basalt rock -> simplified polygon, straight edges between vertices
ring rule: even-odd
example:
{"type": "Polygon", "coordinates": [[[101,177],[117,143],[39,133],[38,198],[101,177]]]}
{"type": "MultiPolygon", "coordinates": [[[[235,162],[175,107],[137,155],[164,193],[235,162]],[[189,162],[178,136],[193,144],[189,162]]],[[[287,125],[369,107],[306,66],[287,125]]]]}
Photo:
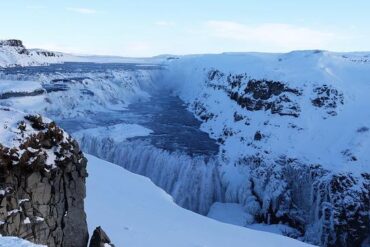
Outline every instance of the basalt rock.
{"type": "Polygon", "coordinates": [[[282,82],[262,79],[260,80],[252,79],[245,74],[227,75],[217,70],[211,70],[208,74],[208,79],[206,82],[207,86],[217,90],[221,90],[225,92],[231,100],[235,101],[239,105],[249,111],[269,111],[273,114],[277,114],[283,116],[299,117],[301,110],[299,106],[294,100],[297,96],[301,96],[302,92],[296,88],[292,88],[282,82]]]}
{"type": "Polygon", "coordinates": [[[46,120],[39,116],[28,116],[11,109],[0,109],[0,130],[10,132],[0,137],[0,234],[7,236],[17,236],[38,244],[42,244],[52,247],[56,246],[81,247],[87,246],[88,236],[86,217],[84,210],[84,200],[86,193],[85,180],[87,176],[86,161],[77,143],[51,121],[46,120]]]}
{"type": "Polygon", "coordinates": [[[89,247],[105,247],[109,246],[111,247],[115,247],[111,242],[111,241],[107,235],[101,227],[99,225],[94,231],[90,241],[89,247]]]}

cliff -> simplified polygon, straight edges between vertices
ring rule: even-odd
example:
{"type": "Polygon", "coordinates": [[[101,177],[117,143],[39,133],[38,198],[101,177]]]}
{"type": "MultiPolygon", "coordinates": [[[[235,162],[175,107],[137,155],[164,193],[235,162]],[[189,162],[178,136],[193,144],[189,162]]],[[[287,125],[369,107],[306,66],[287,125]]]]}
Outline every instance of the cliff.
{"type": "Polygon", "coordinates": [[[86,246],[88,239],[86,216],[84,209],[84,200],[86,193],[85,180],[87,176],[86,167],[86,161],[76,142],[53,122],[39,116],[27,115],[21,112],[7,108],[0,108],[0,234],[7,236],[17,236],[38,244],[45,244],[50,247],[57,246],[86,246]]]}

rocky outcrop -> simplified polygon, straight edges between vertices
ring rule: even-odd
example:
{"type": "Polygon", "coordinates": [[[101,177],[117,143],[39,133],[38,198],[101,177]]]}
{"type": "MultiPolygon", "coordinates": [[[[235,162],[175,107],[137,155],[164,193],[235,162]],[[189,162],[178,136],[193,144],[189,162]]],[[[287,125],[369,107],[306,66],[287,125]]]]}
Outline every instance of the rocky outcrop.
{"type": "Polygon", "coordinates": [[[344,98],[343,93],[340,92],[336,89],[331,86],[327,85],[323,85],[313,89],[314,95],[315,93],[315,98],[311,99],[312,105],[319,108],[324,108],[328,114],[332,116],[336,116],[337,114],[336,109],[339,105],[343,105],[344,103],[344,98]]]}
{"type": "Polygon", "coordinates": [[[86,165],[86,160],[79,148],[78,144],[53,122],[43,119],[39,116],[26,115],[13,109],[1,108],[0,114],[0,234],[8,236],[17,236],[38,244],[44,244],[50,247],[57,246],[73,246],[80,247],[87,245],[88,237],[86,218],[84,210],[84,199],[86,194],[85,181],[87,176],[86,165]]]}
{"type": "Polygon", "coordinates": [[[29,55],[29,51],[26,49],[21,40],[11,39],[9,40],[4,40],[0,41],[0,47],[4,46],[13,47],[19,54],[24,55],[29,55]]]}
{"type": "Polygon", "coordinates": [[[22,41],[21,40],[11,39],[9,40],[1,40],[0,42],[0,46],[7,46],[18,47],[25,48],[22,41]]]}
{"type": "Polygon", "coordinates": [[[107,235],[101,227],[99,225],[94,231],[90,241],[89,247],[106,247],[110,246],[111,247],[115,247],[114,244],[111,243],[111,241],[107,235]]]}
{"type": "Polygon", "coordinates": [[[288,116],[299,117],[301,111],[299,105],[294,100],[297,96],[301,96],[302,92],[298,89],[289,87],[282,82],[262,79],[258,80],[249,78],[246,74],[238,74],[234,75],[230,74],[227,76],[223,73],[217,70],[211,70],[208,74],[207,86],[217,90],[222,90],[226,92],[230,99],[234,101],[243,108],[247,109],[249,111],[269,111],[273,114],[277,114],[283,116],[288,116]],[[225,85],[224,81],[228,82],[225,85]]]}

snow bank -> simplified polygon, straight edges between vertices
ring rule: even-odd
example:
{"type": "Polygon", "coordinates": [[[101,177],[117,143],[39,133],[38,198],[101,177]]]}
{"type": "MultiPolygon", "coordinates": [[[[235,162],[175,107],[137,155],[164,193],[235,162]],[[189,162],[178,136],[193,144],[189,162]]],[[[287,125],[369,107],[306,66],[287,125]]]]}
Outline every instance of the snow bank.
{"type": "Polygon", "coordinates": [[[148,179],[131,173],[122,168],[92,156],[86,155],[89,161],[88,170],[86,209],[91,233],[96,225],[100,225],[104,228],[114,244],[118,246],[159,246],[163,247],[168,246],[188,247],[193,246],[210,246],[215,247],[236,246],[290,246],[294,247],[310,245],[282,236],[252,230],[218,222],[186,210],[176,205],[170,196],[156,186],[148,179]]]}
{"type": "Polygon", "coordinates": [[[0,246],[3,247],[47,247],[43,245],[37,245],[22,239],[15,237],[1,237],[0,235],[0,246]]]}

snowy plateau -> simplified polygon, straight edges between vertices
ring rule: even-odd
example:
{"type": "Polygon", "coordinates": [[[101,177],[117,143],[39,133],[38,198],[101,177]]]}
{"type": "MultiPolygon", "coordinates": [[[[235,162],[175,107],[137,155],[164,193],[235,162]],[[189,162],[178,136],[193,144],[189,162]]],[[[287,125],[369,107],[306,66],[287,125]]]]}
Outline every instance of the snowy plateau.
{"type": "MultiPolygon", "coordinates": [[[[25,115],[40,114],[54,121],[68,133],[66,139],[75,138],[88,160],[87,194],[85,208],[90,235],[96,226],[101,225],[116,246],[321,246],[365,247],[370,245],[370,99],[370,53],[341,53],[317,50],[285,53],[227,53],[215,55],[163,56],[152,58],[85,57],[47,51],[26,49],[20,41],[0,41],[0,142],[4,147],[17,145],[19,120],[25,115]]],[[[7,244],[10,240],[0,237],[0,246],[29,246],[22,242],[7,244]]],[[[49,166],[60,158],[45,150],[49,166]]]]}

